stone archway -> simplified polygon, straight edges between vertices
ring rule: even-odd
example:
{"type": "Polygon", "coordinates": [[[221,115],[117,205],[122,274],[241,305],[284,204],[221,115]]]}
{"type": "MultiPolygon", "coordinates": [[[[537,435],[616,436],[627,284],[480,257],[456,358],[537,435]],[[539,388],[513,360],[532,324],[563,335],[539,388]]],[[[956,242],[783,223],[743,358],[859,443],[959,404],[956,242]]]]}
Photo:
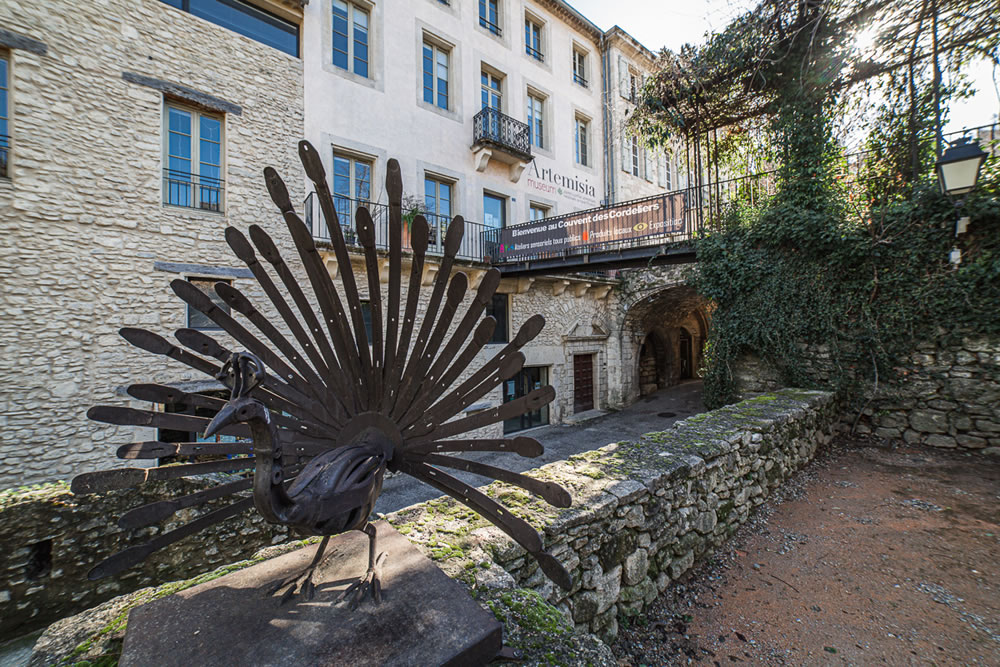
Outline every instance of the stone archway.
{"type": "Polygon", "coordinates": [[[708,304],[693,288],[686,285],[661,285],[649,288],[628,306],[622,324],[623,356],[631,356],[632,363],[624,365],[625,375],[631,371],[632,377],[623,376],[623,395],[628,403],[656,390],[698,377],[698,370],[702,362],[707,330],[709,309],[708,304]]]}

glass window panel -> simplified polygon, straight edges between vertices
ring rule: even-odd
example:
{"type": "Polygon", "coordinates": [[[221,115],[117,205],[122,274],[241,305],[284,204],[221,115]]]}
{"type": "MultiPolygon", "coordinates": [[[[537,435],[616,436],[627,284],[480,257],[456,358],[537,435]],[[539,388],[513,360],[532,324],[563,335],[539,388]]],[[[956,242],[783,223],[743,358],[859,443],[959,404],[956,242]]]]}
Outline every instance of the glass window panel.
{"type": "Polygon", "coordinates": [[[216,24],[294,56],[298,57],[298,27],[294,24],[239,0],[189,0],[189,12],[216,24]]]}
{"type": "Polygon", "coordinates": [[[436,213],[436,183],[433,179],[425,178],[425,207],[429,213],[433,214],[436,213]]]}
{"type": "Polygon", "coordinates": [[[443,109],[448,109],[448,98],[447,81],[439,81],[438,106],[443,109]]]}
{"type": "Polygon", "coordinates": [[[348,69],[348,50],[349,46],[348,33],[348,8],[346,3],[335,0],[333,4],[333,64],[343,69],[348,69]]]}
{"type": "Polygon", "coordinates": [[[334,157],[334,193],[341,196],[350,197],[351,192],[350,183],[350,161],[344,158],[334,157]]]}
{"type": "MultiPolygon", "coordinates": [[[[231,314],[231,310],[228,304],[224,302],[214,289],[215,284],[220,281],[230,285],[231,281],[223,281],[207,279],[197,279],[193,278],[188,281],[209,297],[215,306],[222,310],[227,314],[231,314]]],[[[218,325],[200,311],[188,306],[188,327],[195,329],[219,329],[218,325]]]]}
{"type": "Polygon", "coordinates": [[[494,317],[497,321],[497,323],[492,336],[491,343],[505,343],[509,342],[508,294],[495,294],[486,310],[486,315],[494,317]]]}
{"type": "Polygon", "coordinates": [[[191,113],[177,109],[169,108],[169,130],[176,132],[180,132],[186,134],[190,134],[191,130],[191,113]]]}
{"type": "Polygon", "coordinates": [[[200,122],[200,139],[218,142],[221,140],[221,121],[217,119],[208,117],[202,116],[200,122]]]}
{"type": "Polygon", "coordinates": [[[505,219],[505,199],[494,195],[484,194],[484,223],[488,228],[499,229],[504,227],[505,219]]]}
{"type": "Polygon", "coordinates": [[[358,161],[355,164],[356,191],[357,199],[365,201],[369,200],[370,194],[371,171],[372,167],[370,163],[358,161]]]}
{"type": "Polygon", "coordinates": [[[438,211],[440,215],[450,217],[451,215],[451,192],[452,188],[450,184],[446,183],[439,183],[439,209],[438,211]]]}

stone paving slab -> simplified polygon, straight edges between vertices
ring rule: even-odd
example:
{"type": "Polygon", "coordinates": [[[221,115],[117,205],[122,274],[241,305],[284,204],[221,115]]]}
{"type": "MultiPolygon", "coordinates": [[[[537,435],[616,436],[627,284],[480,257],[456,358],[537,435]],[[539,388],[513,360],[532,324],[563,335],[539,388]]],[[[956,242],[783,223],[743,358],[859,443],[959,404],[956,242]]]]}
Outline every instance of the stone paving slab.
{"type": "Polygon", "coordinates": [[[315,546],[309,546],[131,610],[120,665],[126,667],[197,665],[207,667],[294,665],[416,665],[479,664],[497,654],[503,642],[499,622],[385,521],[377,523],[379,551],[388,552],[383,571],[383,602],[377,606],[368,598],[354,611],[345,603],[336,604],[339,594],[367,570],[368,538],[357,530],[332,538],[327,551],[332,555],[318,570],[314,579],[317,589],[315,598],[308,602],[291,601],[282,606],[278,597],[264,595],[271,582],[302,571],[314,557],[315,546]]]}

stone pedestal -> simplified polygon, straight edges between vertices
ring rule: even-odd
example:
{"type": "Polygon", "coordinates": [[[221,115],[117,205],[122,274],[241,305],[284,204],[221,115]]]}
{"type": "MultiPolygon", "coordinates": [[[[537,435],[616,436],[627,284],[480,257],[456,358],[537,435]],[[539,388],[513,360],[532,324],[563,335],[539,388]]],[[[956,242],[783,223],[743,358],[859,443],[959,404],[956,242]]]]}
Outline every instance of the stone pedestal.
{"type": "Polygon", "coordinates": [[[378,606],[369,597],[355,610],[337,600],[342,591],[366,572],[368,559],[368,537],[357,530],[331,539],[327,551],[330,556],[313,576],[317,595],[307,603],[295,598],[281,606],[278,596],[265,596],[271,582],[302,571],[315,556],[315,544],[139,607],[131,611],[120,664],[124,667],[155,665],[244,666],[285,665],[468,665],[487,663],[502,647],[502,628],[498,621],[385,521],[378,523],[378,550],[388,553],[382,572],[383,600],[378,606]]]}

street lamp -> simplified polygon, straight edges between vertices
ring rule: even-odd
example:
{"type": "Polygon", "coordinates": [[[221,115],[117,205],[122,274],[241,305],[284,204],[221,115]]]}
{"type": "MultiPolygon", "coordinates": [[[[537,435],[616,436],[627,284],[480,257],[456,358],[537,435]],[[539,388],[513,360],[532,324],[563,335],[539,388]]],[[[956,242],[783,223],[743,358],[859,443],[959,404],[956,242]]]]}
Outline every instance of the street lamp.
{"type": "Polygon", "coordinates": [[[977,184],[981,167],[988,154],[979,147],[978,140],[971,140],[967,137],[962,137],[949,147],[936,162],[935,166],[942,192],[949,196],[965,195],[973,190],[977,184]]]}
{"type": "MultiPolygon", "coordinates": [[[[940,186],[943,193],[950,197],[959,197],[955,204],[957,210],[961,207],[963,196],[971,192],[977,184],[981,168],[988,154],[979,147],[978,140],[971,140],[967,137],[962,137],[955,142],[940,156],[935,165],[940,186]]],[[[949,254],[949,262],[956,266],[961,263],[961,250],[955,245],[949,254]]],[[[968,221],[966,217],[957,219],[955,227],[955,236],[965,232],[968,221]]]]}

